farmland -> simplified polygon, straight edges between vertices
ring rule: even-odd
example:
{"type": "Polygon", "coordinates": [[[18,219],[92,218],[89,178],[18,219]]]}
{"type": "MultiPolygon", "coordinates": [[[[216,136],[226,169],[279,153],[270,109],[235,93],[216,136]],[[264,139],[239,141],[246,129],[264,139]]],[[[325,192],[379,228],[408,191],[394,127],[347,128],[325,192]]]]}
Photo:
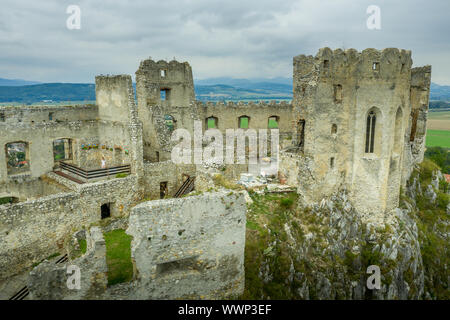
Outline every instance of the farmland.
{"type": "Polygon", "coordinates": [[[450,148],[450,109],[445,111],[431,111],[428,113],[427,130],[426,147],[436,146],[440,146],[446,148],[450,148]]]}

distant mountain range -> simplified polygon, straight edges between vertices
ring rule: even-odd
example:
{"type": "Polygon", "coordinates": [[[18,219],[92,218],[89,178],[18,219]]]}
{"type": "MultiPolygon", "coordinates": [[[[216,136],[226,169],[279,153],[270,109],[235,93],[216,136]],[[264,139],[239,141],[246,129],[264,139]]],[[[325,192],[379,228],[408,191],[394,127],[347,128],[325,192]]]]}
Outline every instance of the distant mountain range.
{"type": "MultiPolygon", "coordinates": [[[[195,92],[197,100],[210,101],[233,100],[281,100],[292,99],[292,78],[277,78],[265,79],[261,78],[251,79],[238,79],[223,77],[221,78],[214,78],[195,80],[195,92]]],[[[67,101],[95,101],[95,85],[88,83],[42,83],[17,79],[13,80],[0,78],[0,103],[10,103],[14,102],[22,104],[43,103],[67,101]]],[[[441,86],[432,82],[431,89],[430,99],[450,102],[450,86],[441,86]]]]}
{"type": "Polygon", "coordinates": [[[20,86],[29,85],[38,84],[41,82],[34,81],[30,81],[19,79],[8,79],[0,78],[0,86],[20,86]]]}
{"type": "Polygon", "coordinates": [[[443,86],[433,83],[431,83],[430,90],[430,100],[437,100],[446,101],[450,102],[450,86],[443,86]]]}

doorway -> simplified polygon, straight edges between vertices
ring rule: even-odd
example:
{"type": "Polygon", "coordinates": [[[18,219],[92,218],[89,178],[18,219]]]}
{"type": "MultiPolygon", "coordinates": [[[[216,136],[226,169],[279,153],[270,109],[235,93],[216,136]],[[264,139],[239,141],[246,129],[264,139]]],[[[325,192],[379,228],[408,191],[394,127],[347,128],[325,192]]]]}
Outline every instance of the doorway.
{"type": "Polygon", "coordinates": [[[101,219],[104,219],[110,217],[111,210],[110,209],[110,203],[106,203],[106,204],[101,205],[101,219]]]}
{"type": "Polygon", "coordinates": [[[164,199],[165,197],[168,193],[168,183],[167,181],[165,182],[161,182],[160,185],[160,199],[164,199]]]}

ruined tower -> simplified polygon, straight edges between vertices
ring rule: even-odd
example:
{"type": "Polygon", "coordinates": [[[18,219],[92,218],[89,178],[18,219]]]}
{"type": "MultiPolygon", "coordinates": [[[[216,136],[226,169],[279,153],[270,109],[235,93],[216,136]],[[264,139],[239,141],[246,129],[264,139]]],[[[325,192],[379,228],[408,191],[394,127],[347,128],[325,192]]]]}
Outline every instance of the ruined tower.
{"type": "MultiPolygon", "coordinates": [[[[315,57],[302,55],[294,57],[294,67],[293,76],[294,88],[293,111],[297,133],[294,143],[302,154],[299,172],[300,176],[299,193],[305,203],[318,202],[340,189],[346,189],[356,208],[363,213],[383,213],[396,207],[398,203],[403,166],[407,165],[403,161],[405,151],[410,152],[410,139],[411,89],[411,52],[392,48],[382,50],[368,49],[358,52],[353,49],[346,50],[322,48],[315,57]]],[[[420,86],[426,97],[429,93],[429,84],[420,86]]]]}
{"type": "Polygon", "coordinates": [[[157,161],[170,159],[170,150],[165,146],[169,145],[167,139],[170,139],[170,131],[165,124],[166,121],[171,121],[179,126],[183,124],[184,129],[188,124],[184,125],[181,120],[185,118],[184,111],[176,109],[184,107],[188,107],[195,99],[192,70],[188,62],[178,62],[174,60],[168,62],[161,60],[157,62],[148,59],[141,62],[139,68],[136,72],[136,94],[137,94],[139,117],[143,124],[144,146],[144,159],[151,161],[157,161]]]}

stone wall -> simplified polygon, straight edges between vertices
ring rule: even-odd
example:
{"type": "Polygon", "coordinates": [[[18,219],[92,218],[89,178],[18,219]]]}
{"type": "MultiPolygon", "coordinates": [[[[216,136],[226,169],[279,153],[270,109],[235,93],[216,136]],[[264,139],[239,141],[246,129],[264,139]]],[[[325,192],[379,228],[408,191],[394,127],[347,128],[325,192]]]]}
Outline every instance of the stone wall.
{"type": "Polygon", "coordinates": [[[0,121],[0,125],[17,125],[21,123],[35,124],[42,123],[40,124],[56,122],[58,123],[64,122],[96,120],[98,116],[98,109],[96,105],[79,105],[57,106],[36,106],[0,106],[0,112],[4,117],[4,121],[0,121]]]}
{"type": "MultiPolygon", "coordinates": [[[[20,141],[28,143],[29,153],[29,161],[30,163],[28,175],[33,178],[37,178],[46,173],[52,171],[55,165],[53,150],[53,140],[64,138],[71,139],[76,142],[79,139],[96,139],[98,136],[98,124],[96,120],[90,120],[88,121],[58,122],[43,122],[35,123],[23,122],[13,125],[0,123],[0,147],[0,183],[8,183],[12,179],[7,175],[6,153],[5,146],[7,143],[20,141]]],[[[74,155],[76,158],[76,152],[74,149],[74,155]]]]}
{"type": "Polygon", "coordinates": [[[405,185],[413,169],[413,164],[422,163],[425,149],[427,116],[429,103],[431,76],[431,66],[424,66],[411,69],[411,91],[410,95],[411,111],[409,115],[409,123],[405,138],[406,143],[405,147],[404,170],[402,180],[402,184],[405,185]]]}
{"type": "Polygon", "coordinates": [[[184,176],[195,176],[196,172],[195,165],[177,165],[169,160],[168,161],[152,163],[146,162],[144,164],[144,175],[143,182],[144,186],[145,198],[156,199],[160,199],[160,183],[167,182],[168,196],[172,197],[181,186],[184,181],[184,176]]]}
{"type": "Polygon", "coordinates": [[[101,220],[101,204],[110,203],[111,211],[111,216],[116,217],[127,216],[132,208],[142,198],[137,182],[137,177],[133,175],[122,179],[114,179],[83,185],[77,185],[75,191],[65,192],[43,197],[35,200],[0,206],[0,258],[0,280],[23,271],[30,267],[33,263],[37,263],[56,252],[62,253],[64,249],[64,241],[73,232],[101,220]]]}
{"type": "Polygon", "coordinates": [[[160,200],[143,203],[135,207],[130,215],[128,232],[132,237],[132,256],[137,272],[139,284],[136,289],[135,296],[141,299],[210,298],[222,298],[242,294],[244,287],[244,257],[246,214],[246,206],[243,194],[223,191],[215,193],[205,193],[201,195],[178,199],[160,200]]]}
{"type": "Polygon", "coordinates": [[[85,255],[70,262],[56,265],[52,262],[45,261],[35,268],[30,273],[27,282],[31,300],[77,300],[96,299],[106,290],[107,284],[106,245],[101,229],[97,227],[93,227],[86,234],[86,242],[87,246],[85,255]],[[68,275],[68,271],[75,272],[69,269],[69,266],[75,266],[79,268],[80,272],[80,285],[79,289],[75,288],[69,289],[67,285],[68,275]]]}
{"type": "Polygon", "coordinates": [[[4,184],[0,184],[0,198],[5,197],[9,197],[11,196],[17,198],[21,201],[33,200],[41,197],[64,192],[69,190],[69,189],[52,179],[47,179],[46,177],[42,177],[42,178],[25,181],[14,183],[4,184]]]}

